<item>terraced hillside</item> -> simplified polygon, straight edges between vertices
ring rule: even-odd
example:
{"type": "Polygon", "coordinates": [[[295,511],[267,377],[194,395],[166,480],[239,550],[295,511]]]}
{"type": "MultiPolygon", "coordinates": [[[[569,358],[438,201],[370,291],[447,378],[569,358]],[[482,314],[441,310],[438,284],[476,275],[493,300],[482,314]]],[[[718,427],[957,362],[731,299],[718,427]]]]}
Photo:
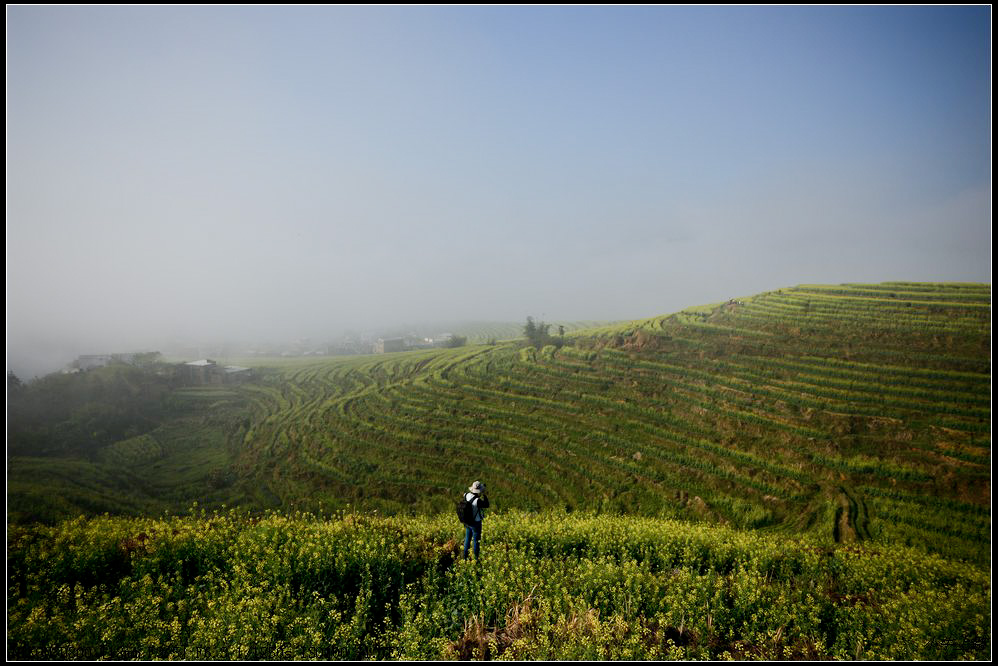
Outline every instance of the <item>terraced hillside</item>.
{"type": "Polygon", "coordinates": [[[990,557],[990,285],[889,283],[876,285],[803,285],[622,326],[570,334],[562,343],[537,349],[514,343],[334,360],[274,362],[261,381],[238,389],[252,402],[252,416],[238,446],[237,463],[240,478],[253,481],[261,504],[275,501],[326,510],[351,504],[387,512],[449,512],[456,494],[474,478],[488,483],[495,507],[504,508],[609,511],[722,522],[741,527],[807,530],[838,540],[886,539],[980,562],[990,557]]]}

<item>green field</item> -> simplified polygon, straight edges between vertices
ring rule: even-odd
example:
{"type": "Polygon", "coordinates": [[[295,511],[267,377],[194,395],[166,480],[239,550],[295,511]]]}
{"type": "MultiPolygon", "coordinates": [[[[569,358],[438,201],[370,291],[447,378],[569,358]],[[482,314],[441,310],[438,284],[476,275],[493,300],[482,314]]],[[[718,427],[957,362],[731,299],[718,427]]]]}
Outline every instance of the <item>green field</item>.
{"type": "Polygon", "coordinates": [[[802,285],[623,325],[571,331],[538,349],[519,342],[335,359],[227,360],[255,368],[256,379],[236,386],[172,388],[142,427],[103,429],[87,439],[91,421],[75,412],[64,423],[8,435],[8,524],[17,524],[7,550],[24,570],[8,635],[23,657],[80,658],[377,657],[670,658],[989,658],[990,627],[990,284],[890,284],[802,285]],[[433,565],[461,534],[452,510],[458,495],[474,478],[487,482],[495,511],[486,533],[487,558],[479,570],[433,565]],[[246,553],[201,543],[218,523],[243,540],[268,539],[297,553],[263,561],[285,573],[239,569],[242,592],[196,576],[233,571],[246,553]],[[333,520],[270,517],[263,532],[253,518],[191,518],[168,529],[200,536],[181,548],[152,517],[185,511],[193,500],[210,509],[232,506],[341,516],[333,520]],[[69,635],[124,604],[127,585],[138,604],[161,585],[146,634],[69,635]],[[342,558],[360,557],[359,590],[327,589],[299,579],[346,565],[314,535],[351,533],[376,552],[359,555],[347,545],[342,558]],[[86,579],[89,559],[55,572],[35,558],[66,559],[103,528],[114,534],[95,558],[113,558],[112,584],[86,579]],[[248,653],[230,652],[253,641],[213,643],[197,624],[222,608],[237,633],[261,637],[248,653]],[[173,553],[142,578],[152,556],[120,544],[160,530],[173,553]],[[284,590],[272,629],[253,627],[248,604],[265,602],[261,586],[284,590]],[[29,527],[30,523],[105,512],[142,518],[29,527]],[[179,548],[203,549],[215,559],[188,576],[179,548]],[[77,652],[31,652],[58,643],[77,652]],[[321,550],[315,574],[308,563],[312,546],[321,550]],[[392,544],[400,532],[414,541],[402,548],[392,544]],[[391,564],[379,565],[378,552],[392,552],[391,564]]]}

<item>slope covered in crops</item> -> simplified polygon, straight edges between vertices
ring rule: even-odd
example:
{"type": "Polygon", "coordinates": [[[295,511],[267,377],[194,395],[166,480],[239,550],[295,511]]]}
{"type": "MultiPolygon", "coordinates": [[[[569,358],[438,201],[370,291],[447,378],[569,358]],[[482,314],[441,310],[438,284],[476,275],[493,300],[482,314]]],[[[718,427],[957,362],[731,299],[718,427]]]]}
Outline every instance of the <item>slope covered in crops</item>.
{"type": "Polygon", "coordinates": [[[487,482],[495,506],[504,508],[605,511],[712,521],[743,527],[808,530],[840,541],[874,539],[910,544],[960,558],[985,559],[990,549],[990,285],[889,283],[877,285],[799,286],[626,325],[572,334],[540,349],[513,343],[336,360],[275,363],[263,381],[240,389],[253,405],[251,423],[239,441],[238,474],[257,483],[258,500],[337,509],[352,504],[383,511],[450,512],[456,494],[474,478],[487,482]]]}
{"type": "Polygon", "coordinates": [[[256,380],[236,386],[170,387],[164,378],[119,367],[48,379],[24,390],[32,400],[8,403],[8,522],[29,522],[105,512],[146,516],[185,509],[194,500],[206,506],[376,510],[385,513],[451,513],[459,492],[476,478],[487,483],[495,510],[618,513],[710,522],[748,528],[811,533],[828,540],[900,543],[962,559],[988,561],[990,550],[990,285],[892,283],[876,285],[804,285],[622,325],[556,335],[538,348],[519,342],[369,356],[236,361],[255,368],[256,380]],[[56,423],[24,420],[52,399],[66,405],[56,423]]]}

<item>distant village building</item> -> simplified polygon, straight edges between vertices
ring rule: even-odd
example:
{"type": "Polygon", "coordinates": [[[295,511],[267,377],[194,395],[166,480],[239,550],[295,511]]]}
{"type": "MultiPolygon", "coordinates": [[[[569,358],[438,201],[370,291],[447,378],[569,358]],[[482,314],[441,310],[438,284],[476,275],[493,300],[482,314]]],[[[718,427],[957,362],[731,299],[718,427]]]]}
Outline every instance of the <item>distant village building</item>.
{"type": "Polygon", "coordinates": [[[201,359],[199,360],[185,363],[181,366],[183,379],[189,384],[200,385],[235,383],[247,380],[252,376],[252,369],[238,366],[220,366],[214,361],[210,359],[201,359]]]}
{"type": "Polygon", "coordinates": [[[182,365],[184,379],[188,382],[194,384],[200,384],[223,383],[224,375],[219,373],[219,369],[215,361],[208,359],[202,359],[196,361],[188,362],[182,365]]]}
{"type": "Polygon", "coordinates": [[[250,368],[235,366],[225,366],[224,369],[225,376],[224,377],[226,383],[234,383],[244,381],[248,379],[252,376],[252,371],[250,368]]]}
{"type": "Polygon", "coordinates": [[[374,353],[388,353],[392,352],[405,351],[406,347],[405,342],[403,338],[393,338],[389,339],[379,339],[374,345],[374,353]]]}

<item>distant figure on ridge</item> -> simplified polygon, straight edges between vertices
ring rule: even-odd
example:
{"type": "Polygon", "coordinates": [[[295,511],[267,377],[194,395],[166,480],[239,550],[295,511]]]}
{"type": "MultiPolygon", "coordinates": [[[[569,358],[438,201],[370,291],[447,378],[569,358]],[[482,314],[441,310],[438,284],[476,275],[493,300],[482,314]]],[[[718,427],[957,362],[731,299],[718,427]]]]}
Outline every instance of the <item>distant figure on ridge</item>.
{"type": "Polygon", "coordinates": [[[474,539],[474,554],[477,562],[479,556],[482,527],[482,520],[484,516],[484,509],[489,508],[489,500],[485,494],[486,486],[479,481],[475,481],[469,488],[462,500],[458,503],[457,512],[461,521],[465,526],[464,560],[468,558],[469,548],[473,536],[474,539]]]}

